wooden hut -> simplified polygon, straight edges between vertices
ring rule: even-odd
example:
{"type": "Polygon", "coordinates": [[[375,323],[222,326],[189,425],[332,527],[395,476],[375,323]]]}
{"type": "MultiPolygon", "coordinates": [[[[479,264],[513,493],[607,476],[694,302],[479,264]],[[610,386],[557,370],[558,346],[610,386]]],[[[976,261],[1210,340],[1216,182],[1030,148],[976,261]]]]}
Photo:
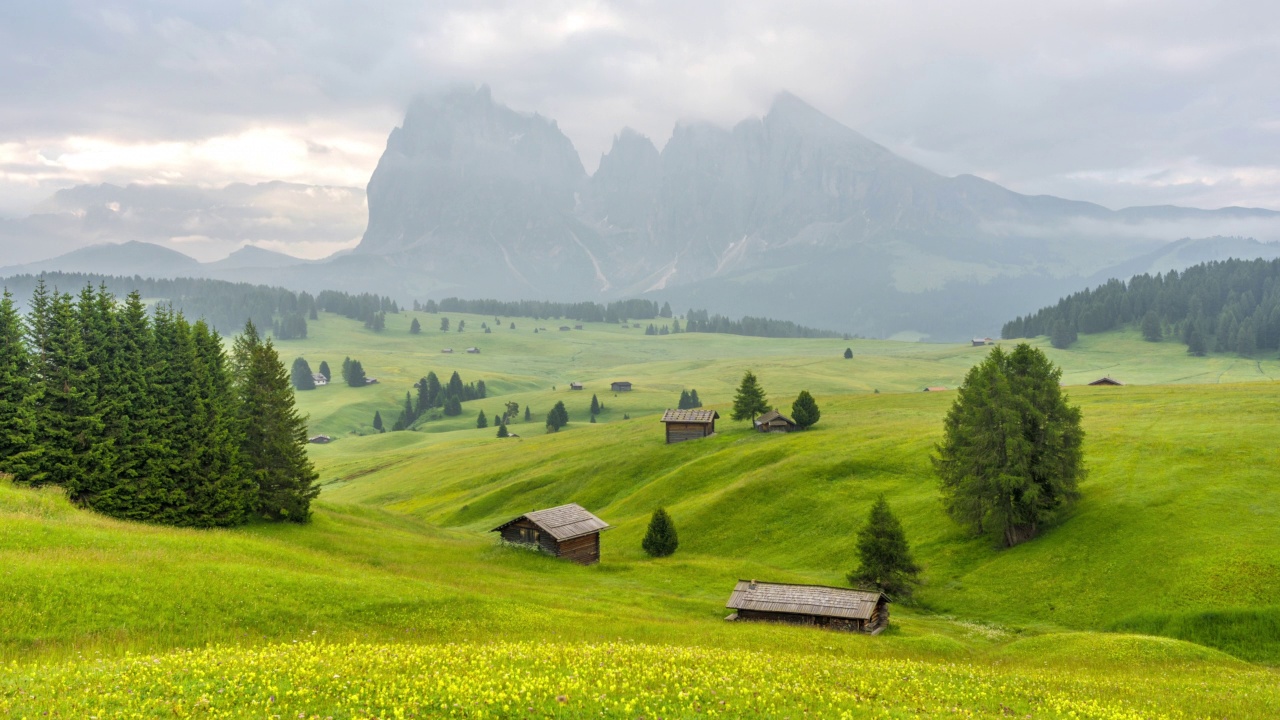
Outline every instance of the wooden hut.
{"type": "Polygon", "coordinates": [[[726,606],[735,611],[726,620],[746,620],[779,622],[820,627],[839,630],[877,634],[887,626],[889,621],[888,598],[883,593],[822,586],[759,582],[752,580],[739,580],[726,606]]]}
{"type": "Polygon", "coordinates": [[[974,347],[984,346],[988,344],[987,339],[985,338],[974,338],[970,341],[974,347]]]}
{"type": "Polygon", "coordinates": [[[579,391],[584,389],[583,383],[574,381],[570,383],[570,389],[575,391],[579,391]]]}
{"type": "Polygon", "coordinates": [[[786,433],[796,429],[796,423],[776,410],[772,410],[760,416],[753,421],[754,426],[758,431],[767,433],[776,432],[786,433]]]}
{"type": "Polygon", "coordinates": [[[526,513],[492,530],[499,533],[504,541],[536,547],[549,554],[584,565],[596,564],[600,557],[600,544],[599,533],[612,527],[579,505],[573,503],[556,507],[526,513]]]}
{"type": "Polygon", "coordinates": [[[715,433],[715,421],[720,417],[715,410],[693,409],[672,410],[667,409],[661,421],[665,424],[666,440],[667,444],[676,443],[709,436],[715,433]]]}
{"type": "Polygon", "coordinates": [[[1123,386],[1122,382],[1114,379],[1107,376],[1108,377],[1103,377],[1089,383],[1090,386],[1123,386]]]}
{"type": "Polygon", "coordinates": [[[611,383],[611,390],[614,392],[627,392],[632,390],[632,383],[628,381],[616,381],[611,383]]]}

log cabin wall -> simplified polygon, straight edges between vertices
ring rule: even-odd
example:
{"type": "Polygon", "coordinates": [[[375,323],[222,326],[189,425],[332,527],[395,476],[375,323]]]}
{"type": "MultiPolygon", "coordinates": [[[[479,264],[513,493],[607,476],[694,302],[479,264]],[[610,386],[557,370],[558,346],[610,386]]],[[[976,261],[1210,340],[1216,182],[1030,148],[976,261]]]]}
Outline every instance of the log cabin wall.
{"type": "Polygon", "coordinates": [[[686,423],[668,422],[666,425],[666,436],[668,444],[706,437],[712,432],[713,425],[709,425],[700,423],[686,423]]]}
{"type": "Polygon", "coordinates": [[[600,544],[599,533],[591,533],[591,534],[569,539],[558,544],[555,554],[560,557],[567,559],[579,564],[588,565],[599,562],[600,552],[600,544]]]}

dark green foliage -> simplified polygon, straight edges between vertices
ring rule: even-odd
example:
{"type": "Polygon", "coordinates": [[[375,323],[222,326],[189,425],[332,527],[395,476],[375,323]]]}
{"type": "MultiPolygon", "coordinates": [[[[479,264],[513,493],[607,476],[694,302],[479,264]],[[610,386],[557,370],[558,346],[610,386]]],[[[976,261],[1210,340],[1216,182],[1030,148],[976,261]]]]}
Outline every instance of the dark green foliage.
{"type": "Polygon", "coordinates": [[[701,401],[697,393],[696,389],[688,391],[682,390],[680,398],[678,402],[678,409],[692,409],[702,407],[701,401]]]}
{"type": "Polygon", "coordinates": [[[792,405],[792,419],[800,430],[806,429],[817,423],[821,415],[820,410],[815,400],[807,390],[802,390],[792,405]]]}
{"type": "Polygon", "coordinates": [[[381,311],[374,313],[364,320],[364,326],[369,329],[379,332],[385,329],[385,311],[381,311]]]}
{"type": "Polygon", "coordinates": [[[526,405],[523,418],[524,422],[531,422],[531,413],[530,408],[526,405]]]}
{"type": "Polygon", "coordinates": [[[770,410],[763,390],[754,374],[748,370],[744,375],[741,383],[735,395],[732,417],[735,420],[752,420],[759,415],[770,410]]]}
{"type": "Polygon", "coordinates": [[[1143,317],[1141,325],[1141,329],[1144,339],[1150,342],[1160,342],[1163,338],[1163,333],[1160,319],[1154,310],[1148,310],[1143,317]]]}
{"type": "Polygon", "coordinates": [[[478,414],[477,419],[476,425],[477,429],[482,429],[488,427],[488,421],[485,414],[483,410],[480,410],[478,414]]]}
{"type": "Polygon", "coordinates": [[[843,355],[844,359],[853,359],[853,352],[851,348],[846,348],[843,355]]]}
{"type": "Polygon", "coordinates": [[[905,533],[899,520],[892,512],[885,498],[882,494],[872,507],[866,524],[858,531],[857,544],[859,566],[846,577],[853,586],[884,592],[896,601],[910,600],[913,588],[919,583],[918,575],[921,569],[914,561],[905,533]]]}
{"type": "Polygon", "coordinates": [[[448,331],[450,327],[449,319],[446,317],[442,317],[440,324],[440,331],[448,331]]]}
{"type": "Polygon", "coordinates": [[[1074,325],[1065,320],[1060,319],[1054,323],[1050,339],[1052,346],[1058,349],[1066,349],[1076,342],[1078,338],[1074,325]]]}
{"type": "Polygon", "coordinates": [[[39,447],[36,443],[36,398],[32,391],[31,380],[32,360],[23,335],[23,324],[7,288],[0,299],[0,473],[9,474],[20,480],[28,479],[38,464],[39,447]]]}
{"type": "Polygon", "coordinates": [[[590,416],[594,419],[595,416],[598,415],[601,410],[601,406],[596,395],[593,394],[590,405],[589,410],[590,416]]]}
{"type": "Polygon", "coordinates": [[[509,437],[509,433],[505,423],[500,423],[498,426],[496,436],[498,438],[505,438],[509,437]]]}
{"type": "Polygon", "coordinates": [[[398,418],[392,426],[392,431],[400,431],[409,429],[416,420],[418,416],[415,410],[413,400],[410,393],[406,391],[404,405],[398,418]]]}
{"type": "Polygon", "coordinates": [[[292,366],[290,376],[291,383],[294,389],[299,391],[314,390],[316,387],[313,374],[307,361],[304,358],[300,357],[295,359],[292,366]]]}
{"type": "Polygon", "coordinates": [[[457,416],[462,414],[461,400],[455,396],[449,395],[446,400],[443,407],[443,414],[447,416],[457,416]]]}
{"type": "Polygon", "coordinates": [[[332,376],[330,368],[326,360],[321,362],[318,369],[318,373],[326,378],[326,382],[332,382],[332,376]]]}
{"type": "Polygon", "coordinates": [[[409,330],[410,334],[420,334],[421,330],[421,326],[418,319],[415,316],[412,320],[409,330]]]}
{"type": "Polygon", "coordinates": [[[379,432],[385,432],[384,424],[379,411],[375,411],[375,415],[372,422],[372,427],[379,432]]]}
{"type": "Polygon", "coordinates": [[[569,420],[567,410],[562,401],[557,401],[552,410],[548,413],[546,421],[546,426],[550,432],[555,432],[568,424],[569,420]]]}
{"type": "Polygon", "coordinates": [[[307,335],[307,321],[302,312],[288,312],[272,323],[272,335],[277,340],[305,339],[307,335]]]}
{"type": "Polygon", "coordinates": [[[1052,365],[1042,351],[1020,343],[1011,354],[995,347],[984,361],[970,370],[944,423],[944,439],[937,447],[932,462],[940,479],[945,509],[955,520],[982,533],[989,529],[1000,532],[1005,546],[1012,546],[1033,537],[1041,524],[1076,497],[1078,481],[1084,476],[1082,445],[1084,435],[1079,408],[1068,405],[1059,383],[1061,371],[1052,365]]]}
{"type": "Polygon", "coordinates": [[[670,304],[665,301],[659,313],[659,316],[665,318],[672,318],[672,310],[670,304]]]}
{"type": "Polygon", "coordinates": [[[1157,324],[1171,327],[1171,334],[1180,337],[1194,356],[1211,352],[1269,350],[1280,348],[1280,259],[1276,260],[1230,260],[1197,265],[1180,272],[1154,275],[1139,275],[1126,282],[1112,280],[1100,286],[1074,294],[1027,317],[1020,317],[1004,325],[1001,337],[1012,338],[1054,335],[1059,322],[1074,333],[1099,333],[1127,325],[1140,325],[1145,337],[1154,338],[1147,316],[1153,313],[1157,324]]]}
{"type": "Polygon", "coordinates": [[[658,508],[653,514],[642,542],[642,547],[645,552],[652,557],[666,557],[675,553],[679,544],[676,529],[672,520],[664,508],[658,508]]]}
{"type": "Polygon", "coordinates": [[[346,358],[343,364],[343,380],[351,387],[365,387],[368,383],[365,371],[360,361],[346,358]]]}

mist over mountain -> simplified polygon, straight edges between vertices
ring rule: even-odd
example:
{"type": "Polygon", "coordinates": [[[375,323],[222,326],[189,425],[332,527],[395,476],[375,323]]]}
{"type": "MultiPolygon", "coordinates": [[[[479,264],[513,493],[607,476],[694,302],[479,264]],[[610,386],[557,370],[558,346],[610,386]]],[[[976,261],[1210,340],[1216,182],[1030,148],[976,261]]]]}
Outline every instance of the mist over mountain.
{"type": "MultiPolygon", "coordinates": [[[[1218,258],[1275,256],[1280,238],[1280,212],[1247,208],[1201,209],[1166,206],[1113,210],[1091,203],[1017,193],[972,175],[944,176],[905,159],[784,92],[765,115],[726,128],[699,122],[680,122],[663,148],[631,129],[622,130],[589,176],[572,144],[553,120],[502,106],[483,85],[417,98],[391,136],[367,188],[368,221],[361,240],[350,254],[310,263],[249,250],[189,272],[213,277],[277,284],[300,290],[374,291],[407,300],[452,296],[506,299],[597,300],[638,295],[732,315],[760,315],[864,335],[957,339],[972,334],[994,335],[1006,318],[1025,313],[1099,279],[1172,269],[1218,258]]],[[[111,189],[80,189],[57,202],[78,211],[49,214],[100,235],[125,223],[111,189]]],[[[224,215],[180,194],[167,201],[168,215],[205,228],[224,215]]],[[[322,231],[328,210],[288,231],[301,237],[322,231]]],[[[180,271],[173,258],[155,253],[146,267],[169,274],[180,271]]],[[[73,255],[38,265],[51,269],[84,259],[73,255]]]]}

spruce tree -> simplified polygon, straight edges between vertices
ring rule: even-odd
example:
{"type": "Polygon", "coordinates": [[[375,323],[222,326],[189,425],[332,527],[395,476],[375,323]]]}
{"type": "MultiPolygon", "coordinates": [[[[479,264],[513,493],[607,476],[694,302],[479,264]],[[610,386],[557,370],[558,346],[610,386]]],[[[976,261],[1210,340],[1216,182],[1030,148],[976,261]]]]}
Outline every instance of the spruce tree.
{"type": "Polygon", "coordinates": [[[426,399],[426,407],[421,406],[421,395],[418,410],[419,414],[428,408],[441,406],[443,400],[441,383],[433,371],[429,371],[425,379],[427,388],[426,399]]]}
{"type": "Polygon", "coordinates": [[[454,371],[449,379],[446,392],[448,396],[462,400],[466,399],[465,394],[465,388],[458,372],[454,371]]]}
{"type": "Polygon", "coordinates": [[[691,389],[689,393],[689,408],[702,408],[702,403],[699,397],[696,389],[691,389]]]}
{"type": "Polygon", "coordinates": [[[1150,342],[1160,342],[1163,338],[1163,334],[1160,320],[1154,310],[1148,310],[1144,316],[1141,325],[1141,329],[1144,339],[1150,342]]]}
{"type": "Polygon", "coordinates": [[[509,432],[507,428],[505,423],[500,423],[498,426],[496,436],[498,438],[505,438],[509,437],[509,432]]]}
{"type": "Polygon", "coordinates": [[[410,333],[415,335],[421,333],[421,326],[418,319],[415,316],[412,320],[409,331],[410,333]]]}
{"type": "MultiPolygon", "coordinates": [[[[163,305],[155,309],[152,323],[154,340],[148,372],[154,414],[153,433],[158,442],[147,469],[147,484],[139,505],[131,510],[132,516],[170,525],[182,525],[191,512],[188,491],[197,485],[196,446],[201,442],[196,429],[197,419],[194,366],[193,360],[195,353],[189,325],[171,306],[163,305]]],[[[251,367],[243,366],[243,372],[251,372],[251,367]]]]}
{"type": "Polygon", "coordinates": [[[375,415],[373,419],[372,424],[373,428],[380,433],[385,432],[383,421],[380,414],[380,411],[375,411],[375,415]]]}
{"type": "Polygon", "coordinates": [[[645,552],[652,557],[666,557],[672,555],[677,550],[679,542],[675,526],[667,512],[662,508],[658,508],[653,514],[642,542],[642,547],[645,552]]]}
{"type": "Polygon", "coordinates": [[[792,406],[792,419],[800,430],[806,429],[817,423],[821,415],[818,405],[810,393],[806,390],[802,390],[797,397],[792,406]]]}
{"type": "Polygon", "coordinates": [[[853,352],[851,348],[846,348],[843,355],[844,359],[853,359],[853,352]]]}
{"type": "Polygon", "coordinates": [[[483,410],[480,410],[477,417],[476,427],[479,429],[488,428],[488,422],[485,414],[483,410]]]}
{"type": "Polygon", "coordinates": [[[688,409],[691,407],[690,402],[690,397],[687,391],[682,389],[680,397],[678,401],[678,409],[688,409]]]}
{"type": "Polygon", "coordinates": [[[332,378],[331,371],[327,361],[321,361],[320,365],[317,372],[324,377],[327,382],[331,382],[332,378]]]}
{"type": "Polygon", "coordinates": [[[556,432],[567,425],[569,421],[567,410],[562,401],[558,401],[547,416],[546,424],[549,431],[556,432]]]}
{"type": "Polygon", "coordinates": [[[885,498],[882,494],[871,508],[867,522],[858,532],[857,543],[859,567],[848,574],[848,581],[854,586],[884,592],[897,601],[909,600],[913,589],[919,582],[918,576],[921,569],[914,561],[901,523],[891,510],[885,498]]]}
{"type": "Polygon", "coordinates": [[[313,374],[309,365],[304,358],[299,357],[294,360],[291,370],[291,383],[294,389],[298,391],[314,390],[316,387],[313,374]]]}
{"type": "Polygon", "coordinates": [[[440,330],[444,332],[449,331],[450,327],[449,319],[446,317],[442,317],[440,324],[440,330]]]}
{"type": "Polygon", "coordinates": [[[524,422],[531,422],[531,411],[528,405],[526,404],[523,418],[524,422]]]}
{"type": "Polygon", "coordinates": [[[461,402],[459,398],[450,395],[445,401],[443,409],[443,414],[450,417],[461,415],[462,411],[461,402]]]}
{"type": "Polygon", "coordinates": [[[253,511],[256,501],[256,490],[240,456],[241,425],[236,415],[235,395],[221,338],[201,320],[191,326],[188,361],[192,367],[190,375],[194,381],[190,392],[192,417],[188,426],[199,440],[192,445],[193,456],[185,482],[184,493],[188,501],[188,509],[180,524],[198,527],[225,527],[244,523],[253,511]]]}
{"type": "Polygon", "coordinates": [[[601,409],[597,396],[593,394],[589,410],[590,415],[594,418],[597,414],[598,415],[601,409]]]}
{"type": "Polygon", "coordinates": [[[24,327],[7,287],[0,298],[0,473],[8,474],[19,480],[28,480],[39,464],[39,447],[36,442],[36,401],[30,380],[32,371],[32,359],[23,336],[24,327]]]}
{"type": "Polygon", "coordinates": [[[257,488],[256,507],[261,514],[272,519],[306,522],[310,517],[310,503],[319,493],[316,474],[306,454],[306,424],[296,411],[293,392],[288,383],[288,376],[270,340],[262,342],[250,322],[234,345],[237,355],[232,366],[248,370],[237,381],[238,416],[244,429],[242,453],[257,488]]]}
{"type": "Polygon", "coordinates": [[[748,369],[745,373],[735,396],[733,409],[731,417],[735,420],[753,420],[758,416],[769,410],[765,394],[754,374],[748,369]]]}

